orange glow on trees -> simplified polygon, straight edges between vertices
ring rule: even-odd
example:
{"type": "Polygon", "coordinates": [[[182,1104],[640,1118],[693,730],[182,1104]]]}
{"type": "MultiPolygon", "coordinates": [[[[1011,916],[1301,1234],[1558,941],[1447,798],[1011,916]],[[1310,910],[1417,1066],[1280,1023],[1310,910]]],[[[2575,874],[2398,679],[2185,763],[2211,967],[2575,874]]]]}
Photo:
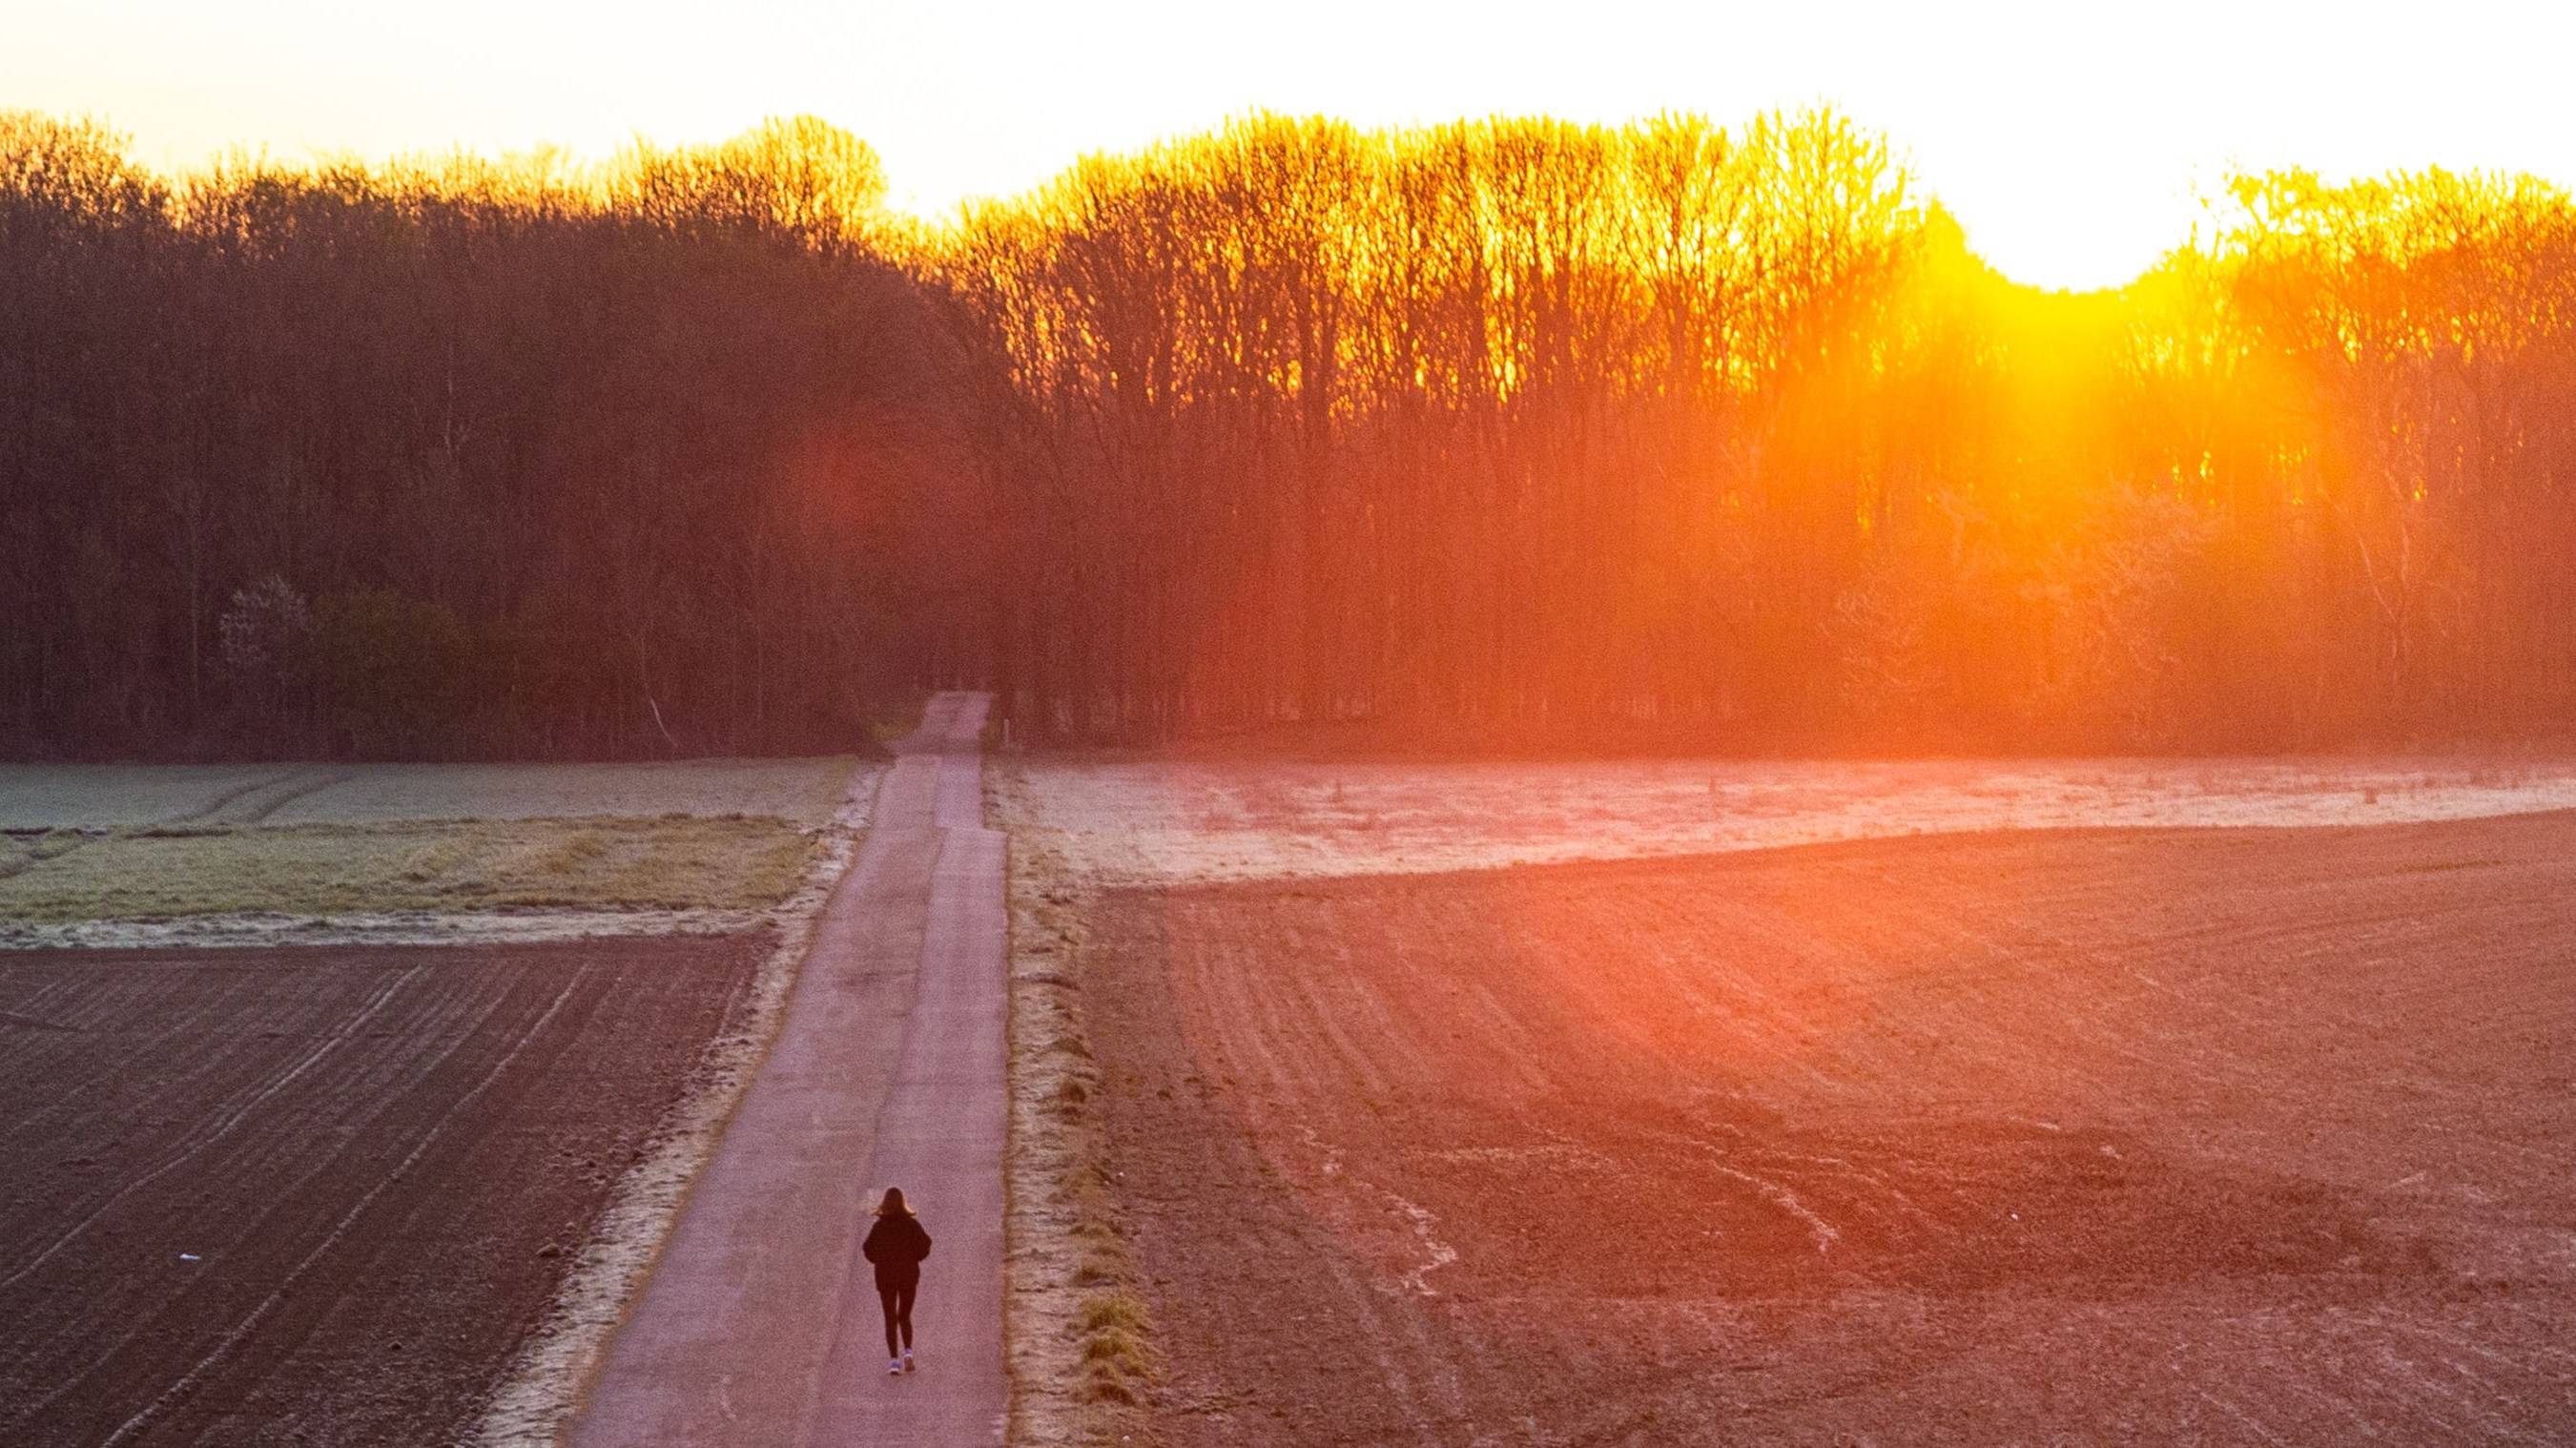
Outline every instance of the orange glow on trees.
{"type": "Polygon", "coordinates": [[[1572,723],[1810,744],[2216,747],[2444,731],[2471,709],[2496,724],[2575,700],[2556,570],[2515,564],[2515,539],[2564,538],[2576,413],[2566,406],[2576,282],[2566,196],[2536,183],[2429,175],[2334,191],[2295,176],[2243,180],[2225,232],[2119,293],[2039,293],[1994,274],[1873,138],[1826,112],[1721,129],[1684,117],[1606,129],[1511,119],[1387,133],[1266,116],[1134,157],[1091,159],[1024,203],[976,210],[930,263],[973,320],[970,351],[1020,408],[994,474],[1020,501],[1024,629],[1002,645],[1013,678],[1057,727],[1150,735],[1301,719],[1405,720],[1453,737],[1542,735],[1572,723]]]}
{"type": "Polygon", "coordinates": [[[1509,118],[1388,131],[1264,114],[1136,154],[1089,157],[1037,191],[930,230],[889,219],[873,152],[810,120],[680,151],[640,144],[599,170],[544,157],[302,169],[241,160],[174,181],[141,169],[98,129],[17,115],[0,126],[0,618],[0,745],[142,750],[239,729],[274,703],[323,732],[327,681],[229,681],[209,655],[227,599],[276,575],[307,597],[391,593],[427,605],[467,700],[433,750],[606,753],[777,747],[846,730],[854,691],[987,678],[1036,732],[1137,740],[1303,721],[1467,744],[1629,736],[1696,747],[2182,749],[2564,732],[2576,685],[2576,207],[2534,180],[2427,172],[2338,187],[2295,173],[2239,178],[2221,229],[2119,292],[2041,293],[1995,273],[1874,134],[1816,112],[1725,128],[1675,115],[1614,127],[1509,118]]]}

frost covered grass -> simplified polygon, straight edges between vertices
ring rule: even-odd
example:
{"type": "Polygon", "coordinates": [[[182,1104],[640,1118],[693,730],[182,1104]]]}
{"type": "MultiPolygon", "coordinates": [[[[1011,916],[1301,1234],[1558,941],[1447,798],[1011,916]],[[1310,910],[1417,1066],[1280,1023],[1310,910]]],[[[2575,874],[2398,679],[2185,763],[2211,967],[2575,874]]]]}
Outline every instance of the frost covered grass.
{"type": "Polygon", "coordinates": [[[260,917],[244,924],[274,930],[265,917],[464,915],[502,911],[711,913],[770,910],[795,888],[828,832],[862,828],[869,790],[851,791],[859,760],[840,758],[550,765],[272,765],[174,766],[0,765],[0,922],[37,931],[69,923],[260,917]]]}
{"type": "Polygon", "coordinates": [[[781,819],[672,817],[656,819],[536,819],[261,825],[178,824],[87,834],[59,830],[14,844],[14,853],[0,858],[0,919],[36,923],[271,912],[290,915],[515,909],[756,910],[774,906],[793,889],[820,847],[820,837],[781,819]]]}
{"type": "Polygon", "coordinates": [[[49,828],[120,829],[168,823],[360,823],[437,820],[528,820],[611,816],[651,818],[664,815],[773,817],[809,829],[831,820],[847,794],[858,760],[850,755],[799,759],[717,759],[642,763],[530,764],[217,765],[207,766],[0,764],[0,831],[25,832],[49,828]]]}
{"type": "MultiPolygon", "coordinates": [[[[1099,1102],[1109,1086],[1089,1044],[1080,957],[1087,892],[1060,855],[1015,841],[1009,855],[1011,1116],[1007,1187],[1005,1301],[1008,1366],[1014,1380],[1009,1441],[1044,1448],[1119,1442],[1136,1432],[1159,1375],[1151,1316],[1136,1291],[1138,1276],[1126,1223],[1115,1208],[1099,1102]]],[[[1010,817],[1027,814],[1015,780],[988,772],[988,808],[1010,817]]]]}
{"type": "Polygon", "coordinates": [[[1075,877],[1097,884],[1424,872],[1548,862],[1756,849],[1816,842],[1976,830],[2095,827],[2356,825],[2488,816],[2576,807],[2576,759],[2477,761],[2434,759],[1908,761],[1888,763],[1654,760],[1481,763],[1180,762],[1031,757],[1009,762],[1008,825],[1022,846],[1055,852],[1075,877]]]}

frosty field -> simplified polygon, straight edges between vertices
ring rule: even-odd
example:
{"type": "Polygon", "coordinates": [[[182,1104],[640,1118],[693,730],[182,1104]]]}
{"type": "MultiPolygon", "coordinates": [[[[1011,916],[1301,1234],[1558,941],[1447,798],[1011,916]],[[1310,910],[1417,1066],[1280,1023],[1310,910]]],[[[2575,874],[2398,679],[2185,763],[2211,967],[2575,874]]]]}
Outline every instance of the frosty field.
{"type": "Polygon", "coordinates": [[[1574,860],[1717,852],[1852,839],[1979,830],[2130,826],[2285,826],[2396,823],[2576,808],[2576,759],[2469,761],[2450,759],[1935,761],[1878,763],[1651,760],[1434,764],[1089,760],[1021,760],[1013,779],[1013,827],[1030,845],[1063,853],[1068,868],[1097,884],[1433,871],[1574,860]]]}
{"type": "Polygon", "coordinates": [[[2571,774],[2562,766],[2405,763],[1333,766],[1027,760],[1002,787],[999,814],[1013,830],[1021,1095],[1014,1309],[1038,1392],[1023,1406],[1031,1442],[1130,1432],[1172,1445],[1389,1443],[2565,1442],[2576,1429],[2576,1225],[2562,1188],[2576,1164],[2571,774]]]}
{"type": "Polygon", "coordinates": [[[301,942],[516,938],[738,928],[786,898],[829,842],[864,826],[867,793],[854,758],[605,765],[0,766],[0,944],[238,944],[294,928],[301,942]]]}
{"type": "Polygon", "coordinates": [[[0,831],[115,828],[178,822],[279,823],[660,816],[665,814],[765,816],[813,827],[832,818],[858,761],[837,756],[805,759],[546,764],[213,765],[207,766],[0,764],[0,831]]]}

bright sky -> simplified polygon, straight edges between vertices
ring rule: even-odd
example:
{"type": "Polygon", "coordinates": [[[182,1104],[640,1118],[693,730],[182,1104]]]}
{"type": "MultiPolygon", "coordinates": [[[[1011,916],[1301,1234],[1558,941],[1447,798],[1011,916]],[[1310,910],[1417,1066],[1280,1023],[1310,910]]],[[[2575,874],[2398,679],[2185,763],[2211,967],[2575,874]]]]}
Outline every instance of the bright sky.
{"type": "Polygon", "coordinates": [[[147,161],[182,166],[239,143],[298,158],[315,151],[523,150],[544,141],[602,154],[638,132],[666,142],[720,139],[772,115],[812,113],[861,135],[883,155],[898,203],[926,211],[1035,184],[1087,150],[1131,148],[1257,107],[1385,124],[1507,112],[1606,120],[1691,109],[1728,124],[1767,108],[1829,102],[1891,136],[1989,259],[2016,278],[2056,287],[2117,284],[2183,238],[2229,165],[2303,164],[2335,176],[2426,164],[2517,169],[2576,183],[2576,106],[2566,73],[2576,7],[2545,3],[2214,0],[2122,5],[2096,0],[1787,0],[1767,6],[1566,0],[1540,4],[1322,0],[1244,6],[1220,0],[1003,0],[951,5],[752,0],[679,5],[652,0],[266,0],[0,0],[0,107],[97,116],[132,134],[147,161]]]}

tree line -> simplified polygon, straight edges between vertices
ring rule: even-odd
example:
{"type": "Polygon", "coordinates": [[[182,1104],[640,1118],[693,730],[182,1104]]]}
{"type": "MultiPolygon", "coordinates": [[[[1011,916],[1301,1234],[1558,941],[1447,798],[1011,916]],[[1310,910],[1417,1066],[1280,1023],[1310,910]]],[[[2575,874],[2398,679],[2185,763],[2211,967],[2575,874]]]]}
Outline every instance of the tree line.
{"type": "Polygon", "coordinates": [[[1618,734],[1778,747],[2223,749],[2563,732],[2576,692],[2576,209],[2536,180],[2429,173],[2335,187],[2299,173],[2237,179],[2207,236],[2116,293],[2042,294],[1994,274],[1876,138],[1827,113],[1725,129],[1682,117],[1611,128],[1514,119],[1385,132],[1263,116],[1140,155],[1089,160],[1032,197],[975,211],[936,263],[967,308],[1001,446],[982,450],[1025,510],[1010,573],[1038,595],[1000,659],[1018,697],[1058,729],[1125,737],[1346,718],[1436,739],[1618,734]]]}
{"type": "Polygon", "coordinates": [[[633,149],[606,168],[573,168],[559,156],[300,166],[236,157],[174,182],[133,163],[121,139],[90,123],[0,117],[0,747],[15,753],[161,756],[232,753],[572,757],[849,749],[890,692],[982,665],[939,616],[946,595],[985,586],[953,544],[975,504],[942,393],[954,348],[925,292],[874,239],[884,183],[874,155],[847,135],[811,122],[779,122],[719,147],[633,149]]]}
{"type": "Polygon", "coordinates": [[[2427,172],[2335,186],[2297,172],[2235,179],[2205,235],[2120,291],[2041,294],[1989,270],[1879,137],[1817,112],[1724,127],[1673,116],[1613,128],[1516,119],[1390,130],[1261,115],[1135,155],[1089,157],[1046,186],[929,229],[891,219],[866,146],[814,121],[778,122],[721,147],[632,150],[601,168],[536,157],[289,168],[248,159],[165,180],[96,127],[19,115],[0,125],[0,747],[23,753],[656,754],[848,747],[872,700],[921,683],[988,682],[1025,734],[1129,743],[1291,725],[1468,744],[1624,739],[1711,748],[2252,749],[2563,735],[2576,681],[2576,206],[2534,179],[2427,172]]]}

